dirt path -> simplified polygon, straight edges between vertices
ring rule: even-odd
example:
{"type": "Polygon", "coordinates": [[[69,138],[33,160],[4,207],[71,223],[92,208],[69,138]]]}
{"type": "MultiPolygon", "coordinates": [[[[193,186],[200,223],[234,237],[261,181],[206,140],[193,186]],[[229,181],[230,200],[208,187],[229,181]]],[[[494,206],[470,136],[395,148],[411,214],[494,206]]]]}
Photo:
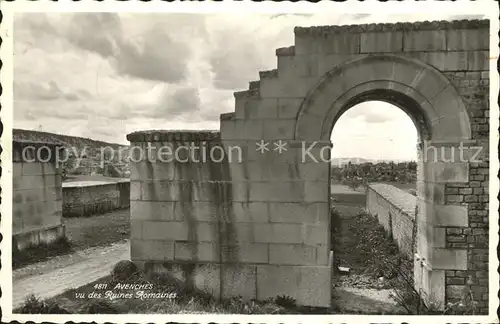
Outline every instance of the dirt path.
{"type": "Polygon", "coordinates": [[[13,309],[21,306],[27,296],[32,294],[43,299],[49,298],[60,294],[69,289],[77,288],[109,275],[113,267],[118,261],[130,258],[129,245],[127,240],[104,247],[100,247],[79,251],[73,254],[58,257],[13,271],[13,309]]]}
{"type": "Polygon", "coordinates": [[[391,289],[382,289],[380,290],[374,289],[343,287],[337,287],[334,292],[333,302],[338,307],[342,314],[404,314],[404,310],[391,299],[390,295],[392,291],[391,289]]]}

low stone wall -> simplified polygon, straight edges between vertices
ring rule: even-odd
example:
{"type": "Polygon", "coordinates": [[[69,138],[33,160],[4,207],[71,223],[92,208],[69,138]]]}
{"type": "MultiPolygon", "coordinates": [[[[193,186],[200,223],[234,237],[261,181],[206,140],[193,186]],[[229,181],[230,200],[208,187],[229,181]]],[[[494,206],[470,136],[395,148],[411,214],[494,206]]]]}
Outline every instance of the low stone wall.
{"type": "Polygon", "coordinates": [[[46,143],[19,141],[13,141],[13,213],[12,217],[13,235],[13,252],[19,251],[32,246],[51,243],[65,235],[64,226],[62,222],[62,198],[61,177],[55,162],[55,152],[58,146],[53,143],[46,143]]]}
{"type": "Polygon", "coordinates": [[[127,178],[116,182],[96,181],[79,181],[63,183],[63,217],[79,217],[95,215],[105,213],[114,210],[126,208],[130,207],[130,182],[127,178]]]}
{"type": "Polygon", "coordinates": [[[397,244],[401,252],[408,256],[409,258],[413,258],[413,227],[415,219],[415,210],[417,199],[416,197],[402,190],[391,185],[383,184],[371,184],[367,187],[366,202],[366,207],[369,212],[378,218],[380,224],[390,233],[397,244]]]}

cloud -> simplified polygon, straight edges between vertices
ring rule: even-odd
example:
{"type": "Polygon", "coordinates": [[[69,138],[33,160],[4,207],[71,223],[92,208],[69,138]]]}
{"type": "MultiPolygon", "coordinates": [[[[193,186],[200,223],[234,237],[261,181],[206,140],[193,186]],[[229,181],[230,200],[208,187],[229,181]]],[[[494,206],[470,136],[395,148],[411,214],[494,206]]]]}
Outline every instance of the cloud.
{"type": "MultiPolygon", "coordinates": [[[[259,78],[258,71],[277,68],[276,48],[294,45],[294,26],[304,26],[447,19],[452,15],[441,12],[430,12],[424,16],[401,14],[397,15],[377,14],[333,15],[326,11],[318,14],[233,15],[102,13],[35,13],[16,15],[14,34],[15,59],[14,64],[15,127],[37,129],[41,124],[45,130],[115,142],[126,142],[125,135],[132,131],[148,129],[185,129],[218,128],[220,113],[234,111],[234,100],[232,92],[247,88],[248,82],[259,78]]],[[[341,117],[334,129],[339,131],[336,136],[346,144],[342,151],[347,152],[353,141],[364,143],[362,149],[368,153],[374,147],[378,137],[388,139],[393,131],[408,133],[410,137],[400,134],[391,137],[413,143],[409,131],[393,127],[404,118],[381,107],[379,103],[369,102],[361,111],[354,107],[341,117]]]]}
{"type": "Polygon", "coordinates": [[[277,60],[275,53],[275,48],[293,45],[293,26],[290,21],[285,19],[288,15],[283,16],[255,15],[251,17],[244,15],[233,17],[211,17],[207,27],[210,33],[208,59],[212,69],[214,86],[219,89],[241,90],[247,87],[249,81],[258,80],[258,71],[276,68],[277,60]],[[242,20],[248,21],[245,25],[240,24],[242,20]],[[225,28],[220,28],[221,19],[225,28]]]}
{"type": "Polygon", "coordinates": [[[35,82],[18,82],[14,81],[14,98],[20,98],[17,100],[30,100],[51,101],[61,99],[72,101],[76,101],[82,99],[89,99],[91,96],[89,92],[83,89],[68,89],[62,90],[56,82],[52,80],[45,83],[35,82]]]}

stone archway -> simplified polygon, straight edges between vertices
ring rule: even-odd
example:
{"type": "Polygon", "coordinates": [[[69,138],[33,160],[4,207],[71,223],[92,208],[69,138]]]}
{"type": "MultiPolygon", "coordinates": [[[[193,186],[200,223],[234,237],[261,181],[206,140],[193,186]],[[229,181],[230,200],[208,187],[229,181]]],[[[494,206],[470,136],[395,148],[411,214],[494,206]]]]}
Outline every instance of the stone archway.
{"type": "Polygon", "coordinates": [[[235,111],[221,115],[220,132],[152,131],[129,134],[128,138],[134,146],[184,145],[209,142],[208,147],[221,145],[225,151],[224,163],[185,164],[143,161],[131,165],[131,258],[146,268],[160,271],[166,268],[191,284],[222,297],[240,296],[262,300],[282,295],[293,297],[299,305],[331,307],[331,283],[329,165],[330,131],[341,113],[356,103],[368,100],[385,100],[398,106],[412,117],[423,141],[420,158],[417,212],[418,243],[415,253],[416,286],[425,293],[425,297],[443,307],[446,302],[459,300],[464,288],[471,289],[479,314],[488,312],[488,277],[489,97],[489,20],[474,21],[434,22],[295,28],[295,46],[277,49],[278,69],[259,72],[260,79],[249,83],[249,89],[235,93],[235,111]],[[450,152],[461,152],[459,161],[449,161],[450,152]]]}
{"type": "Polygon", "coordinates": [[[450,250],[435,242],[441,239],[433,234],[440,231],[442,225],[459,225],[448,223],[436,223],[435,218],[443,214],[451,215],[459,209],[462,214],[468,214],[465,207],[446,205],[444,201],[435,201],[426,196],[426,192],[432,191],[443,182],[454,181],[449,176],[445,176],[441,169],[446,168],[449,174],[462,174],[456,179],[465,183],[464,164],[454,160],[448,165],[444,165],[442,160],[430,160],[423,156],[421,151],[425,145],[445,145],[457,148],[465,142],[470,143],[471,135],[470,117],[458,92],[453,85],[440,71],[418,60],[398,55],[382,54],[358,58],[335,67],[321,78],[318,84],[305,98],[298,111],[295,129],[295,140],[304,141],[327,141],[337,120],[346,110],[359,103],[370,100],[384,101],[397,106],[407,113],[413,121],[419,133],[419,169],[417,182],[418,202],[416,221],[417,225],[414,278],[416,287],[422,294],[426,301],[443,305],[445,301],[445,270],[464,270],[466,266],[466,250],[450,250]]]}

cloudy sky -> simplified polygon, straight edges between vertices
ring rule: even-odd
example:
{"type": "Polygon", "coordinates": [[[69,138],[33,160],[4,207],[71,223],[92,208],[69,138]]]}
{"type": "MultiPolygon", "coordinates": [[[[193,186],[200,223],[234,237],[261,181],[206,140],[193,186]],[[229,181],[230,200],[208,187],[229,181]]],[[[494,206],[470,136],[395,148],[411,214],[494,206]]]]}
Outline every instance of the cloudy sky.
{"type": "MultiPolygon", "coordinates": [[[[316,14],[310,15],[234,15],[93,13],[26,13],[15,15],[14,26],[14,127],[52,132],[126,144],[126,134],[136,130],[155,129],[219,129],[219,113],[234,111],[233,92],[246,89],[249,81],[258,80],[258,71],[276,68],[275,48],[293,45],[293,27],[300,26],[429,20],[465,18],[447,14],[386,16],[361,14],[351,15],[316,14]]],[[[417,133],[409,118],[397,108],[383,103],[367,102],[352,108],[341,117],[333,130],[334,155],[339,157],[356,156],[373,158],[414,159],[417,133]]]]}

